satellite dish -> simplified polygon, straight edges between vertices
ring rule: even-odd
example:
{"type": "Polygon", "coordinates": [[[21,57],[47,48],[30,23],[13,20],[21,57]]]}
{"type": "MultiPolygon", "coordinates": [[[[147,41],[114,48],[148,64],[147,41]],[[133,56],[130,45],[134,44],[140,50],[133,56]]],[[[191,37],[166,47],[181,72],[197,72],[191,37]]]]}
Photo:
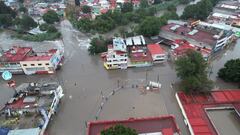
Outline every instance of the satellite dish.
{"type": "Polygon", "coordinates": [[[4,71],[2,74],[2,78],[7,81],[8,79],[9,81],[12,77],[12,73],[8,71],[4,71]]]}

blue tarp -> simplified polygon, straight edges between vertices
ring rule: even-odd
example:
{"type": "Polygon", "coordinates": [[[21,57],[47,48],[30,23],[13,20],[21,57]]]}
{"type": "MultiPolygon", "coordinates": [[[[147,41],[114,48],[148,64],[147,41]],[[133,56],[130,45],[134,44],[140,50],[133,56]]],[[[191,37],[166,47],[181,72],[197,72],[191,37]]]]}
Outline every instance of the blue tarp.
{"type": "Polygon", "coordinates": [[[11,129],[5,128],[0,128],[0,135],[7,135],[10,130],[11,129]]]}

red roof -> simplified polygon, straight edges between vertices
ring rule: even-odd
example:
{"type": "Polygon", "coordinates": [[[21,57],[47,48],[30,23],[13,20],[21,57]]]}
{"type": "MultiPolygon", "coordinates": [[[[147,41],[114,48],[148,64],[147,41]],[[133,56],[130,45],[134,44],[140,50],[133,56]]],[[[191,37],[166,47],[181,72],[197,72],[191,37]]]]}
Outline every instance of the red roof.
{"type": "Polygon", "coordinates": [[[2,61],[11,62],[29,61],[33,61],[46,60],[50,60],[52,56],[52,55],[56,53],[57,49],[52,49],[47,52],[46,52],[39,54],[36,56],[35,53],[31,52],[33,51],[31,47],[18,47],[14,46],[14,47],[5,52],[4,53],[2,57],[1,58],[2,61]]]}
{"type": "Polygon", "coordinates": [[[127,120],[122,120],[104,121],[97,121],[89,122],[88,124],[87,131],[87,135],[96,135],[100,134],[101,131],[109,128],[115,125],[120,124],[124,125],[124,126],[132,128],[136,130],[138,134],[143,133],[163,132],[163,135],[173,135],[173,133],[177,133],[180,134],[180,130],[177,125],[173,116],[164,116],[160,117],[142,118],[131,118],[127,120]]]}
{"type": "Polygon", "coordinates": [[[187,95],[182,92],[177,93],[178,96],[185,112],[188,120],[192,128],[195,135],[217,135],[217,132],[208,116],[205,110],[205,108],[210,108],[226,106],[233,106],[237,112],[240,112],[240,90],[222,90],[220,91],[212,91],[211,94],[205,95],[187,95]]]}
{"type": "Polygon", "coordinates": [[[161,48],[158,44],[150,44],[148,45],[147,45],[149,52],[150,50],[151,55],[161,54],[165,54],[167,52],[165,50],[161,48]]]}
{"type": "Polygon", "coordinates": [[[46,61],[51,59],[54,53],[55,54],[57,50],[58,49],[53,49],[49,50],[47,53],[43,53],[37,56],[30,56],[24,57],[26,58],[22,61],[46,61]]]}
{"type": "Polygon", "coordinates": [[[177,55],[182,55],[188,50],[194,50],[195,49],[194,46],[192,46],[188,44],[182,44],[184,45],[180,45],[178,48],[174,49],[174,53],[177,55]]]}
{"type": "Polygon", "coordinates": [[[107,13],[108,11],[108,9],[101,9],[100,13],[101,12],[103,14],[107,13]]]}
{"type": "Polygon", "coordinates": [[[199,42],[201,42],[206,43],[210,45],[214,45],[216,41],[217,40],[213,38],[214,34],[212,34],[212,33],[200,30],[198,30],[198,32],[193,35],[189,35],[188,33],[192,31],[192,29],[188,27],[182,26],[184,25],[179,25],[180,27],[176,29],[178,31],[175,31],[175,32],[171,30],[171,27],[175,26],[177,24],[171,23],[166,25],[162,27],[161,26],[161,30],[173,33],[177,35],[179,35],[187,37],[191,39],[193,39],[199,42]],[[185,35],[181,35],[182,31],[184,34],[185,35]]]}
{"type": "Polygon", "coordinates": [[[4,61],[11,62],[17,62],[21,61],[26,57],[28,53],[32,51],[32,48],[30,47],[20,47],[14,46],[14,47],[5,52],[4,53],[2,57],[4,60],[4,61]]]}

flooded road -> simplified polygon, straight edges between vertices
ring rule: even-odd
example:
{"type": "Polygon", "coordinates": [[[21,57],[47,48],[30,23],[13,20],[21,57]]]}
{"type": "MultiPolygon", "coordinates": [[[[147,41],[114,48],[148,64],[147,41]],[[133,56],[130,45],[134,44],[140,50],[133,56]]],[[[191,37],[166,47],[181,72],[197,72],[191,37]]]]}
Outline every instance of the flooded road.
{"type": "MultiPolygon", "coordinates": [[[[62,47],[64,44],[65,56],[65,60],[63,68],[54,75],[31,75],[33,76],[17,75],[13,76],[17,83],[36,81],[59,81],[63,86],[65,95],[61,104],[59,112],[51,123],[48,130],[50,135],[85,135],[85,122],[95,120],[96,118],[96,114],[101,104],[102,96],[106,96],[119,86],[123,87],[120,91],[111,96],[105,104],[98,116],[98,120],[113,119],[126,119],[130,117],[147,117],[164,115],[168,114],[172,114],[176,116],[177,123],[179,126],[183,135],[189,135],[188,131],[184,123],[182,115],[178,106],[174,95],[176,91],[174,86],[170,84],[180,81],[176,78],[176,73],[171,63],[160,64],[149,68],[135,68],[124,70],[115,70],[109,71],[105,70],[99,56],[88,56],[87,48],[89,45],[90,37],[83,34],[73,29],[71,25],[68,21],[64,21],[60,24],[62,25],[61,30],[63,37],[63,41],[37,43],[33,42],[27,42],[18,40],[6,39],[6,35],[0,35],[0,38],[4,38],[0,42],[2,46],[7,48],[11,45],[21,44],[22,46],[31,45],[37,49],[45,49],[48,47],[62,47]],[[148,80],[156,81],[158,76],[162,87],[158,92],[149,92],[143,95],[139,89],[140,88],[133,88],[145,81],[148,80]]],[[[222,66],[226,60],[235,57],[239,57],[238,53],[240,49],[239,43],[233,47],[234,49],[227,51],[227,55],[222,56],[225,58],[213,62],[213,69],[214,73],[210,76],[214,80],[216,76],[216,70],[222,66]]],[[[6,84],[2,80],[0,84],[6,84]]]]}

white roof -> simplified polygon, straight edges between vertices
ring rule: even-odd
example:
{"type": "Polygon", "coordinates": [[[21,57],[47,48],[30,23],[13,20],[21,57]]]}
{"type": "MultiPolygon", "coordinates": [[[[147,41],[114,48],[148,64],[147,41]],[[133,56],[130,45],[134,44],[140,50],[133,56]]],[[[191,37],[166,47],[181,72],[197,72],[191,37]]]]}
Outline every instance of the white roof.
{"type": "Polygon", "coordinates": [[[139,36],[135,36],[134,38],[133,36],[133,41],[134,45],[141,45],[141,37],[139,36]]]}
{"type": "Polygon", "coordinates": [[[140,36],[143,44],[145,45],[146,43],[144,37],[142,35],[140,36]]]}
{"type": "Polygon", "coordinates": [[[126,40],[126,44],[127,46],[138,45],[145,45],[146,43],[144,37],[141,35],[138,36],[125,38],[127,39],[124,40],[126,40]]]}
{"type": "Polygon", "coordinates": [[[231,5],[223,4],[222,3],[221,7],[230,9],[234,9],[234,10],[238,9],[238,6],[231,5]]]}
{"type": "Polygon", "coordinates": [[[40,131],[40,129],[38,128],[32,128],[30,129],[20,129],[10,130],[8,134],[6,135],[39,135],[40,131]]]}
{"type": "Polygon", "coordinates": [[[132,41],[132,37],[128,37],[130,38],[126,38],[126,45],[129,46],[133,45],[132,41]]]}

